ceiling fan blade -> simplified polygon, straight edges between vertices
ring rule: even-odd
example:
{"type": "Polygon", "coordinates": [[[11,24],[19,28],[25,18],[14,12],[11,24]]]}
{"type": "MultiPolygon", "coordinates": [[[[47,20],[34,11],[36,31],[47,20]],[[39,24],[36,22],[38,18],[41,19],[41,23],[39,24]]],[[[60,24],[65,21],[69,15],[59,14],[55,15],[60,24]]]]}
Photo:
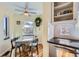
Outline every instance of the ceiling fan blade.
{"type": "Polygon", "coordinates": [[[22,15],[24,14],[20,14],[18,15],[22,15]]]}
{"type": "Polygon", "coordinates": [[[18,5],[14,5],[17,7],[23,9],[24,9],[26,8],[18,5]]]}
{"type": "Polygon", "coordinates": [[[27,9],[30,10],[35,10],[37,9],[29,8],[27,9]]]}
{"type": "Polygon", "coordinates": [[[23,15],[23,13],[14,13],[18,16],[19,15],[23,15]]]}
{"type": "Polygon", "coordinates": [[[15,9],[15,10],[19,12],[23,12],[23,10],[15,9]]]}
{"type": "Polygon", "coordinates": [[[28,13],[37,14],[36,12],[35,12],[30,12],[28,13]]]}

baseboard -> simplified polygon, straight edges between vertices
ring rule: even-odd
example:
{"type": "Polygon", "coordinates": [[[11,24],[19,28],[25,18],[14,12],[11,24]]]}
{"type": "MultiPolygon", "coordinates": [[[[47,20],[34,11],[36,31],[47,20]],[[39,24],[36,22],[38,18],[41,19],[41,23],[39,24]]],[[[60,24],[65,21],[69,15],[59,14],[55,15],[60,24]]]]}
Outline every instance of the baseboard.
{"type": "Polygon", "coordinates": [[[9,48],[6,50],[1,54],[0,53],[0,57],[2,57],[6,55],[6,54],[10,52],[10,48],[9,48]]]}
{"type": "Polygon", "coordinates": [[[3,57],[7,55],[9,52],[10,54],[10,51],[6,51],[1,57],[3,57]]]}
{"type": "Polygon", "coordinates": [[[10,51],[6,51],[1,57],[3,57],[7,55],[9,52],[10,54],[10,51]]]}

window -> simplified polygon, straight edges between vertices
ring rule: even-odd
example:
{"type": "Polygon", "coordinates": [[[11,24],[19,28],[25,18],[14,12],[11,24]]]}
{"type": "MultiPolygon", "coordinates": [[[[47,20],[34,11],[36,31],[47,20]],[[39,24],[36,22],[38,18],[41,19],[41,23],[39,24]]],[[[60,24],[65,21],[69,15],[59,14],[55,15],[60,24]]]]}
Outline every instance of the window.
{"type": "Polygon", "coordinates": [[[9,20],[7,16],[5,16],[3,20],[5,21],[3,21],[4,25],[2,26],[4,26],[3,30],[4,28],[4,39],[8,39],[9,37],[9,20]]]}

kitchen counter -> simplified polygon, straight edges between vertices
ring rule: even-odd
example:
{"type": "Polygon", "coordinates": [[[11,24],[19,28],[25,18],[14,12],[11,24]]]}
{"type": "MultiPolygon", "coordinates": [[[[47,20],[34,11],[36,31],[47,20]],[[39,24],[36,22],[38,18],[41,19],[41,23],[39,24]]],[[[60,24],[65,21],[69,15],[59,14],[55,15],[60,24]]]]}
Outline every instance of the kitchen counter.
{"type": "Polygon", "coordinates": [[[73,35],[58,35],[60,36],[56,36],[49,40],[48,43],[59,45],[60,45],[72,48],[77,49],[79,49],[79,46],[74,46],[70,44],[64,44],[59,42],[60,39],[64,40],[68,40],[72,42],[72,41],[75,42],[79,42],[79,36],[73,35]]]}
{"type": "Polygon", "coordinates": [[[47,42],[55,45],[57,46],[55,47],[60,46],[63,48],[70,48],[75,49],[79,49],[79,47],[71,45],[64,44],[52,41],[47,41],[47,42]]]}
{"type": "MultiPolygon", "coordinates": [[[[79,45],[76,45],[72,44],[72,41],[74,41],[78,43],[79,43],[79,37],[77,36],[72,36],[64,35],[60,35],[62,36],[57,36],[47,41],[48,43],[54,45],[54,47],[66,49],[70,51],[74,51],[72,52],[77,56],[76,54],[79,54],[79,52],[77,52],[75,51],[79,49],[79,45]],[[66,40],[70,41],[70,44],[68,44],[60,43],[59,40],[63,39],[61,40],[66,40]]],[[[52,47],[52,49],[53,49],[53,48],[52,47]]]]}

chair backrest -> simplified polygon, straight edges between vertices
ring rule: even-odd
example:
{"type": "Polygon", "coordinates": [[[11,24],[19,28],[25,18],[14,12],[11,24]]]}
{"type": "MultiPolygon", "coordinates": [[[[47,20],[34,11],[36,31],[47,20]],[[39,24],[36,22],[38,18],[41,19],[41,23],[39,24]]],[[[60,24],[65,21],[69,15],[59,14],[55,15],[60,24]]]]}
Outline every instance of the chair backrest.
{"type": "Polygon", "coordinates": [[[38,43],[38,38],[34,40],[33,39],[32,43],[38,43]]]}
{"type": "Polygon", "coordinates": [[[35,40],[31,41],[31,46],[37,46],[38,44],[38,39],[33,39],[35,40]]]}
{"type": "Polygon", "coordinates": [[[11,45],[13,49],[14,45],[14,44],[16,40],[18,40],[19,37],[16,37],[11,40],[11,45]]]}

